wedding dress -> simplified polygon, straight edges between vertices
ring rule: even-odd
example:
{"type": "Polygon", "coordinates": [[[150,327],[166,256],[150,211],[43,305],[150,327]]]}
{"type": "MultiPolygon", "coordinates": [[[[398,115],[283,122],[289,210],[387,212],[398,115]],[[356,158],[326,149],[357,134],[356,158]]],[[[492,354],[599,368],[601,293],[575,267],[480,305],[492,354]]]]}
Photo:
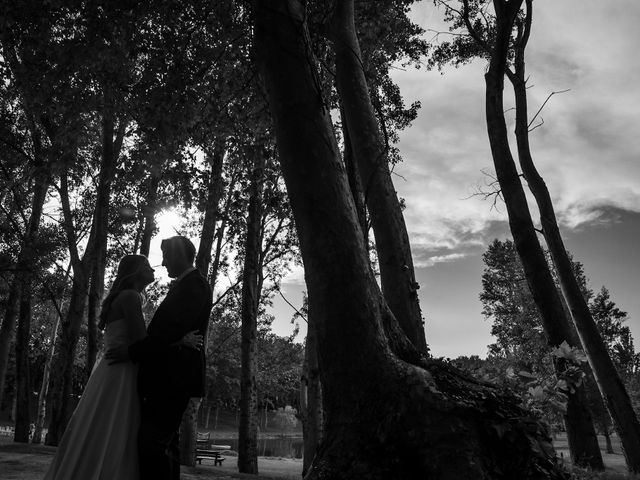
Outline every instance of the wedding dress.
{"type": "MultiPolygon", "coordinates": [[[[130,361],[109,365],[107,361],[99,360],[88,381],[82,396],[62,438],[45,480],[139,480],[137,445],[137,436],[140,419],[140,409],[137,391],[137,376],[138,366],[130,361]]],[[[125,319],[110,322],[105,329],[105,350],[122,344],[129,345],[135,340],[129,332],[125,319]]]]}

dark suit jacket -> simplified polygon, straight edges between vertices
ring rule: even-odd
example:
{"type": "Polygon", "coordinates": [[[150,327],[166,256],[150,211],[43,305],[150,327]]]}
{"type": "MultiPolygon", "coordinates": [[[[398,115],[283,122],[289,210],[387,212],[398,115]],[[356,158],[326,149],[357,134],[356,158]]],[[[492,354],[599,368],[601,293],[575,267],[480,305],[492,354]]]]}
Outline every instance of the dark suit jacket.
{"type": "Polygon", "coordinates": [[[157,309],[147,329],[148,336],[129,347],[130,359],[140,364],[138,379],[138,388],[141,396],[176,394],[184,394],[190,397],[203,397],[205,393],[205,362],[204,351],[186,347],[170,346],[189,332],[196,330],[206,338],[207,327],[212,304],[212,294],[209,283],[196,269],[188,274],[171,288],[157,309]]]}

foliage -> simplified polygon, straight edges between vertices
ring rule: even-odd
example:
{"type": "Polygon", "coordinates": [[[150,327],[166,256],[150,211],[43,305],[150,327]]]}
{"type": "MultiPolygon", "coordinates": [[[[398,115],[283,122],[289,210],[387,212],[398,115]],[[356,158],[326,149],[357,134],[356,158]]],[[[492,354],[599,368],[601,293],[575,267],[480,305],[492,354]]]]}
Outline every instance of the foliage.
{"type": "Polygon", "coordinates": [[[633,340],[629,327],[623,324],[627,319],[627,313],[619,309],[611,299],[610,294],[607,288],[603,286],[599,292],[592,299],[589,304],[591,313],[597,325],[606,347],[616,367],[623,378],[627,378],[638,371],[640,356],[635,352],[633,340]]]}
{"type": "Polygon", "coordinates": [[[290,431],[294,429],[297,425],[298,421],[296,412],[293,408],[289,406],[285,406],[277,409],[275,413],[274,422],[281,430],[290,431]]]}
{"type": "MultiPolygon", "coordinates": [[[[482,278],[483,289],[480,295],[484,316],[492,321],[491,333],[497,341],[489,346],[489,356],[484,364],[480,359],[465,366],[488,380],[507,385],[519,393],[525,405],[535,410],[552,424],[559,421],[558,414],[563,412],[566,401],[566,392],[585,380],[581,366],[586,364],[584,353],[564,343],[552,349],[548,348],[537,309],[527,285],[519,258],[512,240],[500,241],[496,239],[489,246],[483,257],[485,267],[482,278]],[[560,378],[554,373],[553,362],[557,359],[564,359],[566,367],[560,378]]],[[[623,372],[636,372],[638,355],[634,352],[631,334],[627,326],[623,325],[626,315],[610,300],[608,290],[604,287],[595,297],[588,287],[583,267],[579,262],[574,262],[574,270],[586,299],[591,298],[590,307],[603,337],[619,370],[623,372]]],[[[604,410],[595,387],[587,382],[590,404],[601,429],[608,428],[604,410]]],[[[629,374],[624,377],[633,398],[638,399],[637,390],[633,387],[635,375],[629,374]]]]}
{"type": "MultiPolygon", "coordinates": [[[[207,350],[208,367],[207,378],[207,398],[232,410],[238,405],[240,390],[239,382],[240,374],[240,322],[238,304],[238,298],[234,295],[229,295],[225,301],[216,306],[213,315],[215,321],[211,327],[210,340],[207,350]]],[[[257,380],[258,403],[273,408],[298,405],[298,396],[300,376],[303,357],[303,345],[294,342],[292,337],[280,337],[268,331],[264,324],[264,313],[258,322],[263,326],[258,329],[257,350],[257,380]]]]}
{"type": "MultiPolygon", "coordinates": [[[[410,19],[408,14],[415,0],[386,0],[374,2],[356,2],[355,20],[357,33],[362,51],[363,65],[369,88],[371,98],[385,140],[389,161],[394,164],[402,160],[396,145],[399,139],[399,132],[410,125],[417,115],[421,103],[417,101],[406,107],[398,85],[392,79],[391,71],[395,68],[410,65],[420,68],[422,59],[426,56],[429,46],[422,36],[425,30],[410,19]]],[[[313,50],[320,64],[323,91],[329,105],[338,112],[340,108],[338,95],[333,84],[334,72],[334,61],[330,43],[331,1],[316,0],[308,3],[308,20],[313,50]]]]}
{"type": "MultiPolygon", "coordinates": [[[[121,127],[122,147],[118,154],[108,204],[106,287],[121,255],[139,251],[147,221],[163,209],[172,208],[184,214],[184,232],[195,238],[201,227],[210,173],[206,159],[216,147],[223,146],[225,201],[218,209],[217,229],[222,247],[216,289],[235,284],[242,254],[247,198],[248,150],[261,144],[270,154],[265,176],[262,257],[264,287],[260,307],[258,390],[261,401],[273,406],[296,405],[303,346],[271,334],[267,308],[281,279],[298,260],[296,234],[272,136],[270,119],[251,55],[252,29],[246,3],[229,0],[215,2],[174,0],[160,3],[134,3],[43,2],[33,0],[3,3],[0,31],[0,305],[3,314],[28,218],[38,138],[50,172],[47,205],[36,247],[32,348],[31,372],[41,372],[51,342],[49,338],[55,319],[67,315],[73,275],[68,266],[75,249],[82,258],[95,222],[94,213],[105,145],[104,122],[112,114],[116,133],[121,127]],[[71,214],[65,220],[60,203],[67,181],[71,214]]],[[[393,162],[399,158],[392,144],[417,115],[418,103],[406,107],[399,89],[390,76],[395,65],[419,64],[427,49],[419,28],[407,15],[414,0],[387,0],[358,4],[358,22],[371,92],[393,162]]],[[[209,396],[232,406],[237,400],[237,381],[239,374],[236,286],[214,310],[208,353],[209,396]]],[[[73,395],[80,395],[87,375],[82,369],[87,350],[85,319],[74,358],[73,395]]],[[[149,318],[167,288],[155,283],[146,289],[145,317],[149,318]]],[[[312,33],[318,52],[331,50],[319,27],[312,33]]],[[[324,2],[309,2],[310,13],[315,19],[327,14],[324,2]]],[[[33,375],[33,391],[39,391],[39,375],[33,375]]]]}

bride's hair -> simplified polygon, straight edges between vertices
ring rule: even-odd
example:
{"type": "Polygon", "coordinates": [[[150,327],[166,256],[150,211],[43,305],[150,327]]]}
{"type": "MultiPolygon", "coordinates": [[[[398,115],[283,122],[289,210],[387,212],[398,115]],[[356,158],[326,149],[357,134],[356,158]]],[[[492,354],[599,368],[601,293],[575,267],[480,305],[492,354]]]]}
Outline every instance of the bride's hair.
{"type": "Polygon", "coordinates": [[[148,262],[147,257],[142,255],[128,254],[121,259],[118,266],[116,277],[107,296],[102,303],[98,326],[101,331],[106,327],[106,320],[111,304],[117,295],[123,290],[132,288],[137,275],[140,271],[148,262]]]}

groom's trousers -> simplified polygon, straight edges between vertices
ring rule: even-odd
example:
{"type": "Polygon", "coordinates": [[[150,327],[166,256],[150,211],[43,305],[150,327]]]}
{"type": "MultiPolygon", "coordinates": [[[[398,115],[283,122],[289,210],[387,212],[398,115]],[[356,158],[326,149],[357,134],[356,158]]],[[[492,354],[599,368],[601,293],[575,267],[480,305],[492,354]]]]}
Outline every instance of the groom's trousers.
{"type": "Polygon", "coordinates": [[[179,443],[178,432],[182,416],[188,404],[189,397],[182,394],[171,393],[173,394],[147,396],[141,399],[141,421],[138,439],[138,449],[140,464],[140,480],[179,480],[180,476],[179,449],[179,443]]]}

